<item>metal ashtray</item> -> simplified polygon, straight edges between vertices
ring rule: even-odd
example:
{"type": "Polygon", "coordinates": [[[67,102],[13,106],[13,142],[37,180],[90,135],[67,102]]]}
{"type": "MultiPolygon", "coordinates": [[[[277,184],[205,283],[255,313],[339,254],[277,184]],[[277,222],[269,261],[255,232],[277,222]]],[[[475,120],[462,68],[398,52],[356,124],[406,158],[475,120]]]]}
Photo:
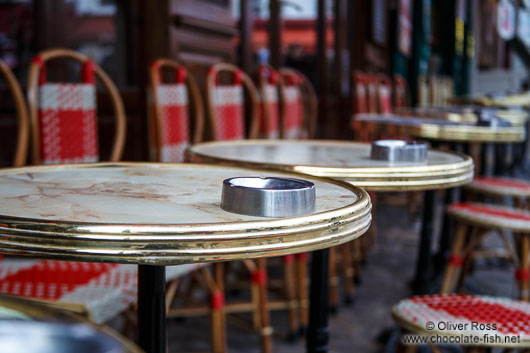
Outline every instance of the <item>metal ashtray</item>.
{"type": "Polygon", "coordinates": [[[315,208],[315,185],[309,181],[297,179],[273,177],[235,177],[223,181],[221,208],[229,212],[253,216],[272,217],[278,218],[300,216],[314,212],[315,208]]]}
{"type": "Polygon", "coordinates": [[[413,162],[418,163],[425,162],[427,157],[427,144],[422,142],[398,140],[380,140],[372,142],[370,158],[374,160],[379,160],[393,162],[413,162]]]}

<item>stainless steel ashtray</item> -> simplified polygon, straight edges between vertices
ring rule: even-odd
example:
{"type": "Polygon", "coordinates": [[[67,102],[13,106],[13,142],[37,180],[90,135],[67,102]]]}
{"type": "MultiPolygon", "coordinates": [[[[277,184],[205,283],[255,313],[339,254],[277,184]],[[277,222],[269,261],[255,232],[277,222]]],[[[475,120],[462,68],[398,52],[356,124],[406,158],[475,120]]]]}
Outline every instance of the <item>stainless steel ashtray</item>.
{"type": "Polygon", "coordinates": [[[427,144],[421,142],[398,140],[380,140],[372,142],[371,153],[370,158],[374,160],[380,160],[392,162],[413,162],[418,163],[425,162],[427,157],[427,144]]]}
{"type": "Polygon", "coordinates": [[[314,212],[315,208],[315,185],[309,181],[297,179],[273,177],[235,177],[223,181],[221,208],[226,211],[246,215],[278,218],[300,216],[314,212]]]}

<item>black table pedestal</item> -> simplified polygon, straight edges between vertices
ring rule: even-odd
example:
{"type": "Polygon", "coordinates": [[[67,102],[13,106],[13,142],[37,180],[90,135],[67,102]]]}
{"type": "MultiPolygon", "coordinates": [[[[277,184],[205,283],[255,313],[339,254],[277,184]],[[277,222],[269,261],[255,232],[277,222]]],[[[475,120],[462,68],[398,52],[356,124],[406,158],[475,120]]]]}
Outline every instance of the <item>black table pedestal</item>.
{"type": "Polygon", "coordinates": [[[329,331],[328,325],[329,295],[329,249],[315,250],[312,254],[311,273],[309,319],[309,323],[306,340],[308,353],[323,353],[328,351],[329,331]]]}
{"type": "Polygon", "coordinates": [[[139,346],[147,353],[166,353],[166,316],[165,293],[165,266],[160,266],[138,265],[138,320],[139,346]]]}
{"type": "Polygon", "coordinates": [[[421,234],[416,265],[415,277],[413,281],[413,289],[415,294],[425,294],[429,292],[429,285],[431,277],[431,249],[434,226],[433,224],[434,220],[435,202],[436,190],[429,190],[425,192],[424,199],[424,205],[421,234]]]}

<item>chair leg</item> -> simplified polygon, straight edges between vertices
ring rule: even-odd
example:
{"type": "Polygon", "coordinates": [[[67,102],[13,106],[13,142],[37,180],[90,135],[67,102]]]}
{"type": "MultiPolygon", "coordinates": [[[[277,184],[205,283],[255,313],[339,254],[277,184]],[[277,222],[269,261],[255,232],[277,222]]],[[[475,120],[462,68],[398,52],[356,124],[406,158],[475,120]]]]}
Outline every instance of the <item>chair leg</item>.
{"type": "Polygon", "coordinates": [[[297,274],[297,287],[298,299],[300,314],[300,333],[304,336],[308,325],[309,318],[308,307],[309,302],[308,297],[308,282],[307,259],[307,253],[296,254],[297,274]]]}
{"type": "Polygon", "coordinates": [[[272,353],[272,336],[273,330],[270,324],[270,320],[268,304],[267,290],[266,259],[257,259],[257,268],[253,275],[253,282],[257,282],[259,291],[259,312],[260,324],[259,328],[261,344],[261,353],[272,353]]]}
{"type": "Polygon", "coordinates": [[[288,330],[289,328],[288,339],[290,341],[294,341],[298,333],[298,328],[296,294],[296,279],[294,263],[294,255],[288,255],[283,257],[284,267],[284,283],[285,295],[288,302],[288,330]]]}
{"type": "MultiPolygon", "coordinates": [[[[362,280],[361,273],[362,261],[361,240],[359,238],[352,240],[353,256],[353,261],[354,277],[355,283],[359,284],[362,280]]],[[[368,229],[367,233],[370,232],[371,227],[370,229],[368,229]]]]}
{"type": "Polygon", "coordinates": [[[337,312],[338,308],[339,296],[339,281],[337,271],[337,247],[331,247],[329,253],[329,294],[330,298],[329,299],[330,311],[332,314],[337,312]]]}
{"type": "Polygon", "coordinates": [[[344,273],[345,291],[345,303],[348,304],[352,303],[353,299],[354,291],[354,270],[351,255],[352,249],[351,251],[352,246],[351,242],[347,242],[341,246],[342,258],[342,265],[344,273]]]}
{"type": "Polygon", "coordinates": [[[212,305],[211,324],[212,322],[212,349],[214,353],[226,353],[227,349],[226,344],[226,319],[224,307],[224,263],[217,263],[213,265],[214,275],[213,277],[217,287],[217,291],[212,296],[212,304],[214,304],[214,300],[218,298],[217,308],[213,309],[214,305],[212,305]]]}
{"type": "Polygon", "coordinates": [[[530,253],[530,238],[528,234],[516,234],[519,238],[519,247],[520,267],[516,271],[516,280],[519,282],[520,300],[525,301],[529,301],[529,289],[530,291],[529,282],[530,261],[529,257],[530,253]]]}
{"type": "Polygon", "coordinates": [[[457,271],[461,268],[462,262],[462,256],[461,252],[465,242],[468,226],[463,224],[458,224],[456,227],[455,236],[453,240],[453,245],[450,258],[449,258],[448,262],[442,283],[441,290],[440,289],[441,294],[446,294],[451,292],[453,288],[456,275],[457,271]]]}

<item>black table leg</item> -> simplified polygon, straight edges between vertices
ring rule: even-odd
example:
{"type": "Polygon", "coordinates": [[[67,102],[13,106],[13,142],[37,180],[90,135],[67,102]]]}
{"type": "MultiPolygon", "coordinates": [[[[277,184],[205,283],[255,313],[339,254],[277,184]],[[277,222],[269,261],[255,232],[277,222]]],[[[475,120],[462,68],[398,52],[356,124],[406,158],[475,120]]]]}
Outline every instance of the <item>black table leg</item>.
{"type": "Polygon", "coordinates": [[[447,190],[444,202],[444,207],[442,229],[440,234],[439,245],[439,249],[435,259],[434,267],[433,272],[433,276],[436,277],[440,276],[444,270],[451,250],[451,243],[452,245],[451,237],[452,231],[451,224],[451,220],[449,216],[446,211],[447,207],[454,202],[458,202],[460,198],[459,188],[452,188],[447,190]]]}
{"type": "Polygon", "coordinates": [[[416,271],[413,283],[413,289],[415,294],[425,294],[429,292],[429,284],[431,277],[431,273],[430,269],[431,265],[431,248],[433,232],[434,228],[433,224],[434,220],[435,196],[436,190],[429,190],[425,192],[424,201],[424,206],[421,233],[418,256],[417,255],[416,271]]]}
{"type": "Polygon", "coordinates": [[[140,347],[148,353],[166,353],[166,318],[165,295],[165,266],[160,266],[138,265],[138,319],[139,341],[140,347]]]}
{"type": "Polygon", "coordinates": [[[329,249],[315,251],[312,253],[311,274],[309,318],[309,324],[306,338],[307,350],[308,353],[323,353],[328,351],[329,332],[328,325],[329,287],[329,249]]]}

